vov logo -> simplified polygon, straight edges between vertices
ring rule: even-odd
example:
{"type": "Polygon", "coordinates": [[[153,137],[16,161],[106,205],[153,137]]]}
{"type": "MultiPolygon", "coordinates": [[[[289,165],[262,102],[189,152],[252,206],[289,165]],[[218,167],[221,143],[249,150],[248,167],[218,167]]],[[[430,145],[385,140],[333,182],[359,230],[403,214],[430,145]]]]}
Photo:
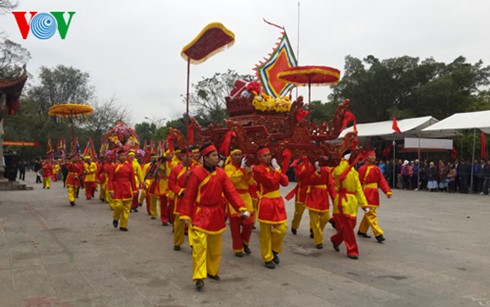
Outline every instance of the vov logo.
{"type": "Polygon", "coordinates": [[[26,16],[28,12],[24,11],[18,11],[16,12],[12,12],[15,18],[22,37],[25,41],[30,31],[37,39],[46,40],[50,38],[58,31],[60,35],[61,39],[65,39],[73,17],[76,12],[54,12],[46,13],[30,12],[30,19],[28,23],[26,16]],[[68,13],[68,21],[64,17],[65,13],[68,13]]]}

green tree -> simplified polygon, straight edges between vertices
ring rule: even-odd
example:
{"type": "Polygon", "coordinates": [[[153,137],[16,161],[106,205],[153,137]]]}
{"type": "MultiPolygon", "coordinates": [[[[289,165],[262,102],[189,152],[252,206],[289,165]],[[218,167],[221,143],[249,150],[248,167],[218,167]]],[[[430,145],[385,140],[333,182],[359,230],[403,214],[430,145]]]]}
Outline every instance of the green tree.
{"type": "Polygon", "coordinates": [[[395,115],[399,118],[429,115],[442,119],[456,112],[462,112],[478,105],[477,101],[481,90],[490,84],[490,66],[484,66],[482,61],[473,64],[466,63],[465,57],[458,57],[452,63],[446,64],[430,58],[420,62],[419,58],[405,56],[384,60],[380,60],[371,55],[362,60],[350,56],[346,57],[344,77],[337,85],[333,87],[333,93],[328,97],[331,101],[339,103],[346,98],[351,99],[351,108],[359,123],[386,120],[395,115]]]}
{"type": "Polygon", "coordinates": [[[18,77],[24,71],[25,67],[31,56],[28,50],[24,48],[20,45],[6,38],[4,34],[0,34],[0,79],[12,79],[18,77]]]}
{"type": "Polygon", "coordinates": [[[83,104],[89,104],[94,97],[94,89],[89,83],[90,78],[89,74],[73,67],[69,67],[62,65],[58,65],[53,68],[41,67],[39,75],[39,84],[32,87],[28,92],[28,96],[33,100],[37,102],[39,106],[39,112],[44,114],[47,113],[50,107],[56,104],[72,103],[83,104]]]}
{"type": "Polygon", "coordinates": [[[315,122],[319,124],[332,120],[338,105],[334,103],[323,103],[320,101],[311,101],[310,107],[311,117],[311,121],[315,122]]]}
{"type": "Polygon", "coordinates": [[[241,75],[234,71],[229,69],[224,73],[215,73],[212,77],[204,78],[196,84],[192,84],[193,92],[190,93],[190,104],[194,109],[192,113],[201,124],[206,125],[212,123],[222,123],[227,117],[225,97],[229,96],[231,91],[235,87],[234,82],[240,79],[245,80],[254,80],[255,78],[250,75],[241,75]]]}

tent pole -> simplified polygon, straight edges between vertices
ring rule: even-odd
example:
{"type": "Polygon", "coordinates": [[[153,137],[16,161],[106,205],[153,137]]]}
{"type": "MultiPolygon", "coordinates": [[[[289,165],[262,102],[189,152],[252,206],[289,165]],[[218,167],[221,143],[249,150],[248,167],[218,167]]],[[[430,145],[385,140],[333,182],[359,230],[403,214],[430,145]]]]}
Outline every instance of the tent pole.
{"type": "Polygon", "coordinates": [[[393,189],[397,188],[395,187],[397,174],[395,172],[395,166],[396,160],[395,155],[396,147],[396,143],[394,139],[392,143],[393,147],[393,180],[392,178],[393,184],[393,189]]]}
{"type": "Polygon", "coordinates": [[[473,176],[474,170],[473,163],[475,156],[475,145],[476,133],[476,129],[474,129],[473,138],[473,143],[472,158],[470,162],[471,170],[470,187],[470,191],[474,190],[473,189],[473,176]]]}
{"type": "Polygon", "coordinates": [[[418,134],[418,158],[419,162],[417,174],[417,185],[416,189],[418,189],[420,180],[420,172],[421,162],[420,145],[420,134],[418,134]]]}

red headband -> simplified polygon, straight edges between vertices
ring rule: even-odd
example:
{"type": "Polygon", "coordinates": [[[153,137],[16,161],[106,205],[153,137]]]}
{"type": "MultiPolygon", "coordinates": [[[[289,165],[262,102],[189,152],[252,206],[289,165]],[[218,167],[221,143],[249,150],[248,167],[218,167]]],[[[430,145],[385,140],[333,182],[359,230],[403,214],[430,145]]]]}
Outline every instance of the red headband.
{"type": "Polygon", "coordinates": [[[217,151],[217,148],[212,144],[208,146],[201,150],[200,154],[202,155],[200,156],[204,156],[211,152],[216,151],[217,151]]]}
{"type": "Polygon", "coordinates": [[[261,156],[266,153],[270,153],[270,149],[266,147],[262,148],[257,151],[257,155],[260,156],[261,156]]]}
{"type": "Polygon", "coordinates": [[[369,156],[375,154],[375,153],[374,149],[373,151],[368,151],[366,154],[366,156],[369,156]]]}

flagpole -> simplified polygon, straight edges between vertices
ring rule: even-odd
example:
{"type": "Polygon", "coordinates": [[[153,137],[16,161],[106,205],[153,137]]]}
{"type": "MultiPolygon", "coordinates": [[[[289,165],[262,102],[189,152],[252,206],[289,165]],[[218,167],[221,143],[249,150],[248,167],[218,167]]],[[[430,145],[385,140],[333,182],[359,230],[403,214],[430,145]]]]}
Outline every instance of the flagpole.
{"type": "Polygon", "coordinates": [[[476,129],[474,129],[473,138],[473,144],[472,159],[470,163],[471,167],[470,190],[471,191],[473,191],[473,178],[474,170],[473,163],[475,156],[475,145],[476,133],[476,129]]]}
{"type": "Polygon", "coordinates": [[[395,156],[396,146],[396,142],[393,138],[392,146],[393,144],[393,181],[392,179],[393,183],[393,189],[395,189],[396,179],[395,181],[397,174],[395,172],[395,166],[396,160],[395,156]]]}
{"type": "MultiPolygon", "coordinates": [[[[297,55],[296,59],[297,61],[297,65],[299,65],[299,50],[300,32],[300,3],[298,0],[298,15],[297,32],[297,55]]],[[[298,88],[297,86],[295,90],[296,94],[296,100],[298,97],[298,88]]]]}

